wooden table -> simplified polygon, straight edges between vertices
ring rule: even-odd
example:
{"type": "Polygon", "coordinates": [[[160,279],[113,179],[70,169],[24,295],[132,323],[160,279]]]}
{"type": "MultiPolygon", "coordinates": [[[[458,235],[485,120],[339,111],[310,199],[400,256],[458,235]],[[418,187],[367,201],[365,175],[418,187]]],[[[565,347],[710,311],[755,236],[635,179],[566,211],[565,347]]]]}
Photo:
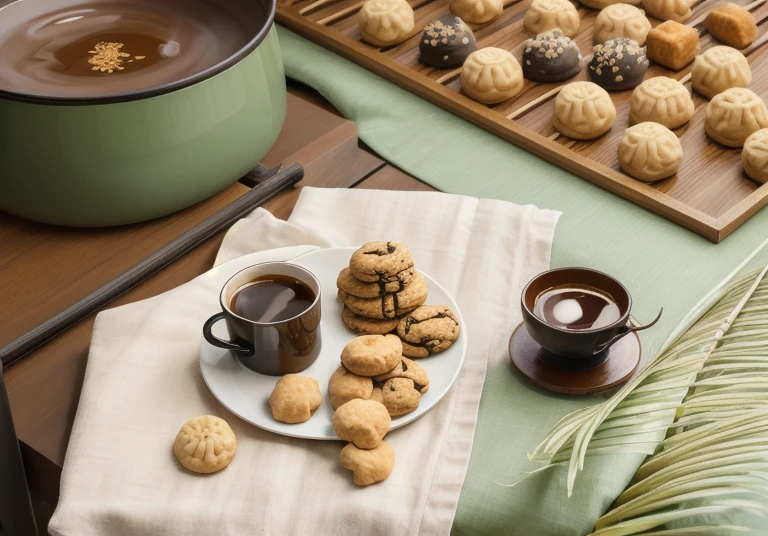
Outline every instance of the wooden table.
{"type": "MultiPolygon", "coordinates": [[[[248,191],[244,184],[236,183],[221,193],[195,206],[165,218],[141,224],[105,229],[71,229],[31,223],[0,213],[0,347],[6,344],[88,294],[163,245],[248,191]]],[[[57,501],[60,475],[83,380],[94,317],[90,316],[5,370],[5,377],[13,416],[30,487],[47,502],[54,506],[57,501]]],[[[358,143],[355,124],[342,118],[330,105],[310,89],[290,84],[287,118],[279,139],[262,163],[270,167],[287,160],[305,165],[305,177],[299,186],[388,189],[393,190],[432,190],[428,186],[392,167],[358,143]]],[[[111,303],[110,307],[145,299],[183,284],[210,268],[223,237],[223,233],[199,246],[193,251],[111,303]]],[[[276,216],[284,219],[289,216],[298,197],[299,189],[284,192],[264,205],[276,216]]]]}

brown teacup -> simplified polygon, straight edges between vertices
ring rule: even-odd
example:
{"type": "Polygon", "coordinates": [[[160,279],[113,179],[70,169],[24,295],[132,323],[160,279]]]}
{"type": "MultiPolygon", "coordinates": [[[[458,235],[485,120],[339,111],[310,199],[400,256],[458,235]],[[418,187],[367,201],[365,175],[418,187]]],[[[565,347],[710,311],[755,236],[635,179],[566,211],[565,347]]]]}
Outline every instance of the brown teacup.
{"type": "Polygon", "coordinates": [[[616,342],[630,333],[651,327],[657,322],[661,314],[650,324],[643,326],[635,326],[630,323],[632,300],[631,295],[621,283],[607,274],[587,268],[560,268],[541,273],[532,279],[525,287],[522,294],[522,309],[525,326],[533,339],[550,354],[544,358],[556,365],[567,368],[584,369],[599,365],[608,358],[608,349],[616,342]]]}
{"type": "Polygon", "coordinates": [[[283,262],[267,262],[245,268],[230,278],[224,286],[220,294],[221,312],[208,319],[203,328],[204,337],[211,345],[231,350],[236,358],[249,369],[259,373],[274,376],[301,372],[310,366],[317,358],[321,349],[320,319],[321,315],[321,290],[319,282],[311,272],[299,266],[283,262]],[[216,337],[212,332],[213,325],[225,319],[231,341],[216,337]]]}

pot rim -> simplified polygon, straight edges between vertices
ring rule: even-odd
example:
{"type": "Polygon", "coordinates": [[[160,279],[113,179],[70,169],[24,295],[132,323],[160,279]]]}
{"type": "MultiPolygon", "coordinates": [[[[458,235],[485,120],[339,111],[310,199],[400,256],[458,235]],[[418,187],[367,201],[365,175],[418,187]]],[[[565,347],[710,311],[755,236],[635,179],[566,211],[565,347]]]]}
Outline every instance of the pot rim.
{"type": "Polygon", "coordinates": [[[164,84],[127,92],[107,95],[78,97],[61,97],[29,94],[7,90],[0,89],[0,100],[4,99],[19,102],[34,104],[79,106],[86,105],[95,105],[119,103],[145,99],[170,93],[197,84],[221,73],[240,62],[257,48],[264,40],[269,32],[273,28],[276,9],[276,0],[260,0],[261,5],[266,8],[267,16],[263,26],[249,42],[231,56],[204,70],[188,77],[164,84]]]}

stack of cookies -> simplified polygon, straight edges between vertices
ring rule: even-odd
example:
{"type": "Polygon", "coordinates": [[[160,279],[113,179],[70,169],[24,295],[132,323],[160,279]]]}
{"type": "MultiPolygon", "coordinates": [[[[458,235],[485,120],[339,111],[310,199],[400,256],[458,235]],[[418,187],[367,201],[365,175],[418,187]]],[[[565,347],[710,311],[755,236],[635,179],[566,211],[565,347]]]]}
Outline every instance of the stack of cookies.
{"type": "Polygon", "coordinates": [[[357,333],[368,335],[389,333],[395,330],[401,317],[425,303],[427,296],[427,287],[423,276],[415,270],[412,254],[408,247],[403,244],[395,242],[369,242],[353,253],[348,267],[343,269],[337,278],[338,296],[345,305],[342,318],[346,326],[357,333]]]}

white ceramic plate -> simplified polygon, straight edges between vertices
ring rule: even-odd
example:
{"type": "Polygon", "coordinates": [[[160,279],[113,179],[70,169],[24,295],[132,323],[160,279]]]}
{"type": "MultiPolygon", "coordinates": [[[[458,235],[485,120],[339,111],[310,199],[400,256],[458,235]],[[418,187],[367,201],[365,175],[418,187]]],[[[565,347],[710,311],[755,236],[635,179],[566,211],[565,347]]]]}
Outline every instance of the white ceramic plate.
{"type": "MultiPolygon", "coordinates": [[[[232,412],[257,427],[283,435],[308,439],[327,440],[337,439],[331,424],[333,413],[327,393],[328,380],[340,363],[341,350],[356,336],[341,321],[342,305],[337,299],[336,278],[342,268],[347,265],[355,248],[333,248],[311,251],[287,261],[310,270],[320,282],[322,295],[321,320],[322,350],[316,362],[302,373],[318,379],[324,402],[310,420],[300,424],[287,424],[276,421],[272,416],[268,403],[269,397],[279,377],[261,375],[246,368],[228,351],[213,346],[203,339],[200,358],[202,375],[213,395],[232,412]]],[[[467,344],[463,320],[455,300],[435,281],[422,271],[428,287],[428,304],[450,306],[461,318],[462,331],[457,341],[448,350],[418,361],[428,373],[430,380],[430,389],[421,399],[419,407],[409,414],[392,419],[391,429],[395,429],[414,421],[430,410],[444,397],[455,381],[465,358],[467,344]]],[[[236,271],[259,262],[259,253],[239,258],[219,266],[209,273],[220,289],[236,271]]],[[[218,322],[213,332],[220,336],[226,336],[226,322],[218,322]]]]}

